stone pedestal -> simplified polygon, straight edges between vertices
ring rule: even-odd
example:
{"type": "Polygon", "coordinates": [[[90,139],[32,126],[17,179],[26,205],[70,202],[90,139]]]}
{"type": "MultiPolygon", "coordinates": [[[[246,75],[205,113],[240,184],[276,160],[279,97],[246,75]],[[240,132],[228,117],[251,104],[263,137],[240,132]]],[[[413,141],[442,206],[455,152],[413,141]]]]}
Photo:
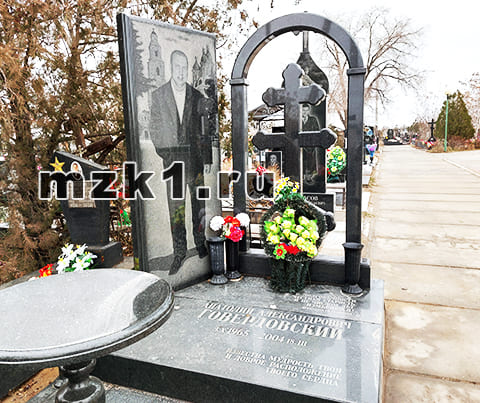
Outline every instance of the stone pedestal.
{"type": "Polygon", "coordinates": [[[339,402],[379,402],[381,384],[383,329],[384,323],[383,282],[374,279],[370,292],[358,298],[343,295],[339,287],[317,285],[309,286],[301,293],[295,295],[274,293],[270,288],[266,279],[247,277],[242,281],[213,287],[206,282],[176,292],[176,307],[169,321],[160,329],[134,345],[99,360],[94,374],[106,381],[184,400],[199,402],[225,401],[232,402],[271,402],[275,401],[304,402],[332,401],[339,402]]]}
{"type": "Polygon", "coordinates": [[[109,268],[121,262],[123,258],[122,246],[120,242],[110,242],[105,245],[88,245],[87,250],[97,255],[96,263],[97,262],[96,268],[109,268]]]}

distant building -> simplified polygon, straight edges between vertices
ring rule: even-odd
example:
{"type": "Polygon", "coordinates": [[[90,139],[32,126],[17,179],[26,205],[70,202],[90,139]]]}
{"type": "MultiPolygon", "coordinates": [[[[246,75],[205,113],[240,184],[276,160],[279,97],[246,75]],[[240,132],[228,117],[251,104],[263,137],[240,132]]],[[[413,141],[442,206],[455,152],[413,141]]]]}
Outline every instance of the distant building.
{"type": "Polygon", "coordinates": [[[158,37],[156,33],[152,30],[149,47],[148,72],[148,78],[154,81],[152,82],[155,87],[159,87],[166,82],[165,77],[165,64],[162,57],[161,47],[158,41],[158,37]]]}
{"type": "Polygon", "coordinates": [[[202,54],[199,64],[197,56],[195,57],[195,61],[192,68],[193,78],[192,85],[197,89],[206,95],[204,89],[205,91],[205,84],[206,80],[211,79],[215,79],[215,63],[209,50],[208,47],[202,49],[202,54]]]}
{"type": "Polygon", "coordinates": [[[197,88],[200,82],[202,77],[202,73],[201,68],[198,62],[197,57],[195,57],[195,61],[192,70],[193,76],[193,80],[192,85],[196,88],[197,88]]]}

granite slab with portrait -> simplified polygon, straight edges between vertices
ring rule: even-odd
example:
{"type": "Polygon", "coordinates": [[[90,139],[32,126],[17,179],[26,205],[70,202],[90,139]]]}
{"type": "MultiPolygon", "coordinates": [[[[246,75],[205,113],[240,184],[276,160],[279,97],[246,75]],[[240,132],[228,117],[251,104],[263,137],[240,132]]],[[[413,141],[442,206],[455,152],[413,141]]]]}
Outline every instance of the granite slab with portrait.
{"type": "Polygon", "coordinates": [[[141,270],[152,272],[167,280],[175,288],[181,288],[208,277],[209,270],[206,243],[209,219],[214,215],[219,214],[221,206],[216,194],[216,180],[219,167],[219,153],[216,84],[215,36],[210,34],[122,14],[118,16],[122,75],[122,89],[124,98],[128,159],[137,162],[137,170],[150,171],[155,173],[148,183],[154,195],[153,199],[132,201],[134,216],[134,249],[141,270]]]}

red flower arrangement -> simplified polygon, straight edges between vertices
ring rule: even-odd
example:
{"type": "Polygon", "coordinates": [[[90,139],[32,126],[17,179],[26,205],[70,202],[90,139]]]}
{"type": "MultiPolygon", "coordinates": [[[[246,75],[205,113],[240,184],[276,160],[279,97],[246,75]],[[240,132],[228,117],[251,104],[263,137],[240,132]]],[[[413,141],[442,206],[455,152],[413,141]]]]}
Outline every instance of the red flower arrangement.
{"type": "Polygon", "coordinates": [[[228,216],[224,218],[220,216],[216,216],[211,219],[210,224],[210,228],[215,231],[222,230],[222,236],[234,242],[239,242],[242,238],[245,232],[245,231],[240,228],[240,226],[248,226],[248,215],[240,213],[239,218],[231,216],[228,216]],[[240,221],[245,221],[243,223],[240,221]]]}
{"type": "Polygon", "coordinates": [[[39,277],[46,277],[52,275],[52,268],[54,264],[47,264],[46,266],[42,267],[39,271],[39,277]]]}
{"type": "Polygon", "coordinates": [[[256,169],[257,174],[262,175],[268,170],[262,166],[259,165],[256,169]]]}
{"type": "Polygon", "coordinates": [[[275,248],[273,253],[274,253],[276,259],[285,259],[286,255],[286,254],[297,255],[300,251],[300,249],[295,245],[291,245],[284,243],[279,243],[275,248]]]}

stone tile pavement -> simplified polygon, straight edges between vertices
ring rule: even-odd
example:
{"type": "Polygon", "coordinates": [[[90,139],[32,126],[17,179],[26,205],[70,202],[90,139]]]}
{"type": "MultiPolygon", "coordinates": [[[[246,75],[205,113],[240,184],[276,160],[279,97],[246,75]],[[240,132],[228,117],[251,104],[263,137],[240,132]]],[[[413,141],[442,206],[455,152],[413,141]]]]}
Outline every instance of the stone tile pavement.
{"type": "Polygon", "coordinates": [[[364,255],[371,258],[373,277],[385,280],[385,301],[386,322],[384,364],[384,399],[385,403],[426,402],[480,402],[480,346],[478,342],[480,331],[480,247],[478,227],[480,223],[480,151],[442,154],[432,154],[405,146],[389,147],[385,145],[376,170],[369,208],[370,228],[364,255]]]}

